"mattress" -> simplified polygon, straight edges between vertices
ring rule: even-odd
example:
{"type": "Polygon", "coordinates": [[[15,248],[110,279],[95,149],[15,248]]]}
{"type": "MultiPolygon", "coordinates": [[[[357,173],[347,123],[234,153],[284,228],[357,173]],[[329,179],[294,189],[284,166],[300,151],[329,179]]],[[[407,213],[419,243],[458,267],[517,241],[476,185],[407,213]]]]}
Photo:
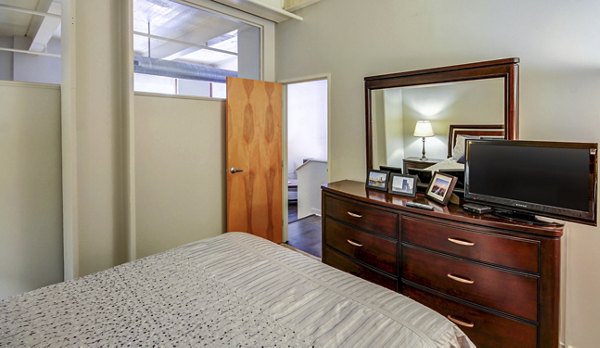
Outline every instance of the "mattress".
{"type": "Polygon", "coordinates": [[[214,238],[203,240],[74,280],[53,285],[0,301],[0,346],[167,346],[214,346],[367,347],[473,347],[472,343],[456,326],[437,313],[404,296],[330,267],[301,254],[246,233],[227,233],[214,238]]]}

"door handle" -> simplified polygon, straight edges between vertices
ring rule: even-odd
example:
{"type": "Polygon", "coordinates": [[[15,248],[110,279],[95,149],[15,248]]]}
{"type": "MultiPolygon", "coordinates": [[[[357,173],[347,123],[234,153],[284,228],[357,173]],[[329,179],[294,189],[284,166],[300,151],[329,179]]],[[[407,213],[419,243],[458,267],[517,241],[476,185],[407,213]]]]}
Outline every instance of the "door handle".
{"type": "Polygon", "coordinates": [[[468,278],[455,275],[451,273],[449,273],[448,272],[447,277],[455,281],[466,284],[474,284],[475,282],[475,281],[468,278]]]}
{"type": "Polygon", "coordinates": [[[451,315],[447,315],[447,318],[454,323],[458,325],[463,326],[468,328],[472,328],[476,325],[472,322],[470,322],[459,319],[451,315]]]}
{"type": "Polygon", "coordinates": [[[356,242],[350,239],[347,239],[347,243],[348,243],[353,246],[358,247],[363,247],[363,244],[356,242]]]}
{"type": "Polygon", "coordinates": [[[475,243],[465,240],[450,237],[446,239],[448,240],[448,241],[458,245],[465,246],[475,246],[475,243]]]}
{"type": "Polygon", "coordinates": [[[234,167],[231,167],[229,171],[230,171],[230,173],[234,174],[238,173],[243,172],[243,169],[234,167]]]}

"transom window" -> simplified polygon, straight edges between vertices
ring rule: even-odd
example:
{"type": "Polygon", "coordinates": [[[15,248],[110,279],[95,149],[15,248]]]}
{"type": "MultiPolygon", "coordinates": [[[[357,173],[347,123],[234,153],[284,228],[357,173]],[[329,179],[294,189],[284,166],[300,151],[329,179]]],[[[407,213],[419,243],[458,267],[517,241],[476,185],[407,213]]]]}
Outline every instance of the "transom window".
{"type": "Polygon", "coordinates": [[[229,76],[260,79],[260,61],[261,33],[260,28],[243,22],[235,18],[190,6],[176,1],[164,0],[134,0],[134,91],[221,98],[225,98],[225,79],[229,76]]]}

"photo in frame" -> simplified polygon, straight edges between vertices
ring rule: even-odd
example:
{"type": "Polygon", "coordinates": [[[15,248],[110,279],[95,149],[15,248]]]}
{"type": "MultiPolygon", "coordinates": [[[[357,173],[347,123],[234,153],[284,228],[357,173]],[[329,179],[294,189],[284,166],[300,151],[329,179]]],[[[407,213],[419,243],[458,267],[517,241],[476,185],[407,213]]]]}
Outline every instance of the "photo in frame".
{"type": "Polygon", "coordinates": [[[388,181],[390,173],[386,171],[374,170],[369,170],[367,177],[366,188],[370,189],[374,189],[384,191],[388,191],[388,181]]]}
{"type": "Polygon", "coordinates": [[[450,198],[457,181],[456,177],[438,172],[435,172],[433,176],[429,185],[426,191],[426,196],[430,199],[443,205],[447,204],[450,198]]]}
{"type": "Polygon", "coordinates": [[[414,175],[400,174],[396,174],[392,173],[389,180],[389,193],[394,194],[407,196],[414,197],[416,196],[418,176],[414,175]]]}

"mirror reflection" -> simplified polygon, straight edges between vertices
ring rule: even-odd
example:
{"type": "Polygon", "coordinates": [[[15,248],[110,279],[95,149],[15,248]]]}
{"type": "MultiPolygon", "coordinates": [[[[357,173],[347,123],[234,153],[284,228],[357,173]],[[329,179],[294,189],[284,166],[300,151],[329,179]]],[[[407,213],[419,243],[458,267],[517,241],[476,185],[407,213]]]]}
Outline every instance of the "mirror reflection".
{"type": "Polygon", "coordinates": [[[384,166],[404,168],[410,163],[411,167],[426,168],[440,162],[455,162],[459,158],[452,159],[452,144],[448,144],[450,125],[503,125],[505,116],[504,103],[504,78],[499,78],[390,88],[371,90],[371,108],[373,168],[384,166]]]}

